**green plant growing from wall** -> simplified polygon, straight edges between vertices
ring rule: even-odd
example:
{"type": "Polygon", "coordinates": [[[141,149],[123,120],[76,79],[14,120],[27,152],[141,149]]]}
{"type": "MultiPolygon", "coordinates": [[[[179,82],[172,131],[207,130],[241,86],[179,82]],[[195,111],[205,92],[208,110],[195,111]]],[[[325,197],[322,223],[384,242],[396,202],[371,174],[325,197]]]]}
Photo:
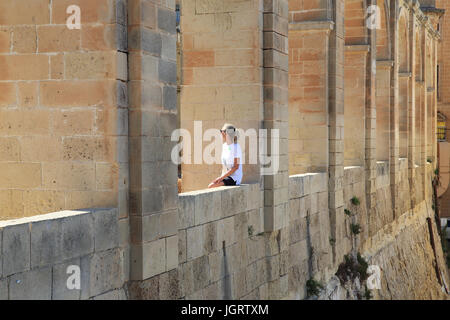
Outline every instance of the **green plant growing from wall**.
{"type": "Polygon", "coordinates": [[[251,225],[249,225],[248,228],[248,236],[251,237],[253,235],[254,231],[254,227],[251,225]]]}
{"type": "Polygon", "coordinates": [[[347,209],[344,209],[344,213],[348,216],[351,217],[353,215],[351,211],[347,209]]]}
{"type": "Polygon", "coordinates": [[[358,261],[357,271],[359,272],[360,276],[363,281],[367,280],[368,276],[367,272],[369,264],[368,263],[360,254],[361,253],[357,253],[357,263],[358,261]]]}
{"type": "Polygon", "coordinates": [[[350,226],[350,227],[352,234],[356,235],[360,234],[361,230],[361,226],[358,224],[353,224],[353,222],[350,226]]]}
{"type": "Polygon", "coordinates": [[[367,289],[368,269],[369,265],[365,258],[359,253],[357,253],[356,256],[352,254],[344,255],[344,260],[339,266],[336,275],[340,281],[341,285],[344,286],[349,282],[354,283],[357,278],[359,280],[360,286],[357,290],[356,296],[360,299],[364,298],[367,299],[371,299],[372,297],[371,292],[367,289]]]}
{"type": "Polygon", "coordinates": [[[307,296],[310,297],[314,296],[318,296],[320,292],[324,287],[321,282],[318,281],[312,278],[306,282],[307,296]]]}
{"type": "Polygon", "coordinates": [[[332,246],[336,243],[336,239],[335,239],[331,237],[329,239],[330,246],[331,244],[332,246]]]}
{"type": "Polygon", "coordinates": [[[354,196],[353,198],[352,196],[351,202],[353,205],[358,206],[360,205],[360,201],[358,197],[354,196]]]}
{"type": "Polygon", "coordinates": [[[255,227],[254,229],[253,225],[249,225],[248,228],[248,235],[250,239],[255,241],[257,240],[256,237],[261,236],[265,233],[264,232],[260,232],[256,234],[255,233],[255,227]]]}

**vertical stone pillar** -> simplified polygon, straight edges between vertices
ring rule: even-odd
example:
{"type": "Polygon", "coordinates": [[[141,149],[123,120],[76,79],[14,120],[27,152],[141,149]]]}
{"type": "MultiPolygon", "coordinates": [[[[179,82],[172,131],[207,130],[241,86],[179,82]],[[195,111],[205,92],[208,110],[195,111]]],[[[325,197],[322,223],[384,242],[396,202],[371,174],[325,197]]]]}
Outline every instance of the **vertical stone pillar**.
{"type": "Polygon", "coordinates": [[[278,171],[272,171],[267,168],[263,168],[264,176],[264,219],[265,231],[271,231],[280,230],[288,225],[288,182],[289,178],[288,165],[288,56],[287,46],[288,26],[288,0],[264,0],[263,17],[263,34],[264,78],[263,82],[264,90],[264,102],[263,111],[264,127],[267,131],[267,153],[273,160],[276,156],[280,164],[272,168],[278,171]],[[278,154],[270,148],[272,139],[278,139],[279,136],[279,150],[278,154]]]}
{"type": "Polygon", "coordinates": [[[437,116],[438,94],[438,73],[437,69],[438,57],[438,41],[435,37],[433,40],[433,60],[434,58],[433,67],[434,86],[433,97],[433,123],[432,121],[433,129],[432,137],[433,153],[433,173],[438,166],[437,135],[437,116]]]}
{"type": "Polygon", "coordinates": [[[411,208],[414,208],[416,202],[415,199],[414,185],[415,179],[415,172],[416,136],[416,103],[416,59],[418,58],[416,55],[416,32],[417,26],[413,8],[411,8],[409,16],[409,49],[411,59],[409,67],[411,71],[411,79],[409,83],[408,124],[408,176],[410,189],[411,201],[411,208]]]}
{"type": "Polygon", "coordinates": [[[176,268],[178,264],[177,207],[177,167],[171,160],[171,151],[174,144],[171,140],[171,133],[177,128],[176,93],[176,27],[175,2],[128,0],[129,22],[128,30],[129,46],[129,92],[130,188],[130,218],[131,248],[130,293],[133,298],[146,298],[133,294],[133,282],[145,280],[176,268]]]}
{"type": "Polygon", "coordinates": [[[422,52],[423,56],[422,73],[423,75],[421,85],[421,106],[422,104],[421,113],[421,117],[422,121],[421,132],[422,139],[421,140],[420,170],[422,178],[421,182],[422,186],[422,191],[421,200],[426,199],[427,189],[429,186],[429,182],[426,175],[427,169],[427,143],[428,139],[427,134],[428,122],[427,117],[428,119],[428,103],[427,76],[426,67],[428,62],[427,53],[427,30],[425,25],[426,21],[425,22],[426,17],[422,16],[422,24],[421,28],[422,36],[422,52]]]}
{"type": "MultiPolygon", "coordinates": [[[[366,89],[366,102],[365,107],[366,121],[365,126],[366,130],[365,151],[365,174],[366,202],[369,221],[371,216],[375,215],[376,193],[376,112],[376,63],[377,59],[376,40],[376,29],[368,29],[368,42],[370,50],[367,56],[366,89]]],[[[376,5],[376,0],[371,0],[367,5],[376,5]]],[[[368,225],[369,232],[371,230],[370,225],[368,225]]]]}
{"type": "Polygon", "coordinates": [[[399,211],[399,192],[398,187],[400,175],[399,172],[399,122],[399,33],[399,18],[398,14],[399,10],[399,2],[395,1],[391,6],[390,20],[390,25],[395,27],[391,29],[391,56],[393,60],[393,68],[391,68],[390,85],[390,180],[392,204],[394,219],[401,214],[399,211]]]}
{"type": "MultiPolygon", "coordinates": [[[[344,162],[344,58],[345,52],[344,23],[345,1],[341,0],[335,0],[332,8],[335,26],[330,34],[329,51],[329,107],[329,181],[328,185],[329,195],[329,210],[332,236],[336,241],[337,244],[342,243],[341,239],[344,237],[345,230],[343,230],[344,209],[343,188],[344,162]]],[[[333,249],[333,264],[342,256],[336,256],[337,252],[333,249]]]]}

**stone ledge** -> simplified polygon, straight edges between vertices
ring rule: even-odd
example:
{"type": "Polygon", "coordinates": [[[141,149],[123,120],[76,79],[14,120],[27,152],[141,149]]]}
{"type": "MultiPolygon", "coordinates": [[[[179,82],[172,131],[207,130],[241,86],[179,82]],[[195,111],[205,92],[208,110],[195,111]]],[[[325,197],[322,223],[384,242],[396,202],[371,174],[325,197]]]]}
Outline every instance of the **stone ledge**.
{"type": "Polygon", "coordinates": [[[7,290],[9,299],[86,299],[122,287],[125,280],[124,270],[127,263],[124,259],[125,248],[119,248],[118,208],[113,208],[96,209],[68,210],[36,216],[4,221],[0,221],[0,283],[4,282],[9,283],[7,290]],[[66,281],[70,275],[65,271],[70,264],[80,267],[81,289],[73,291],[66,288],[66,281]]]}
{"type": "Polygon", "coordinates": [[[289,178],[289,199],[294,199],[303,197],[310,194],[321,192],[326,192],[328,187],[327,173],[307,173],[305,174],[291,175],[289,178]]]}
{"type": "Polygon", "coordinates": [[[260,191],[259,184],[243,184],[239,186],[228,186],[211,189],[205,189],[187,192],[179,194],[179,230],[191,227],[205,224],[210,222],[219,220],[244,212],[260,208],[260,191]]]}

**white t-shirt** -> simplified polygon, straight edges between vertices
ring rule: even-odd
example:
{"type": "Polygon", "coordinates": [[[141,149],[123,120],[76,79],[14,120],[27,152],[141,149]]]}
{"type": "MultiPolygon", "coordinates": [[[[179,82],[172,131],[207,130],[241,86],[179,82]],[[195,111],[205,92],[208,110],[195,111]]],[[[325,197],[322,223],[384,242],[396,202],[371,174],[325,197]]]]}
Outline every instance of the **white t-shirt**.
{"type": "Polygon", "coordinates": [[[233,168],[235,157],[240,159],[238,168],[230,177],[236,181],[236,186],[241,184],[243,174],[242,169],[242,152],[239,144],[234,143],[229,145],[224,142],[222,150],[222,163],[226,169],[223,173],[227,172],[233,168]]]}

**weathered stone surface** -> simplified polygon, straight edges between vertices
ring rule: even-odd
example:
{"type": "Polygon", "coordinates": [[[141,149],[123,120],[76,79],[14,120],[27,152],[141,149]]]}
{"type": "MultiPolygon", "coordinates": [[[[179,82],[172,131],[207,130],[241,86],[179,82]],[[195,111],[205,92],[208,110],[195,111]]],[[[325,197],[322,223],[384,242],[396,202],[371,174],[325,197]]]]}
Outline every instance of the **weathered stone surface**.
{"type": "Polygon", "coordinates": [[[178,267],[178,253],[179,255],[178,246],[178,235],[174,235],[176,236],[167,237],[166,240],[166,266],[165,270],[168,271],[175,269],[178,267]]]}
{"type": "Polygon", "coordinates": [[[94,220],[94,245],[95,251],[102,251],[117,247],[119,243],[118,209],[113,209],[103,210],[99,209],[92,212],[94,220]]]}
{"type": "Polygon", "coordinates": [[[52,272],[50,266],[45,268],[37,269],[21,273],[15,274],[9,278],[9,299],[14,300],[50,300],[52,296],[52,272]]]}
{"type": "Polygon", "coordinates": [[[2,279],[0,279],[0,300],[8,300],[8,279],[6,278],[2,279]]]}
{"type": "Polygon", "coordinates": [[[62,261],[63,259],[63,244],[62,223],[62,219],[57,219],[53,220],[50,220],[35,222],[31,224],[31,268],[47,265],[52,265],[62,261]]]}
{"type": "Polygon", "coordinates": [[[9,275],[25,271],[30,268],[30,232],[28,224],[21,224],[19,225],[12,225],[3,229],[3,244],[2,249],[3,271],[3,275],[4,277],[9,275]]]}
{"type": "Polygon", "coordinates": [[[178,270],[175,269],[161,275],[159,281],[159,298],[162,300],[173,300],[178,299],[180,293],[179,282],[179,277],[178,270]]]}
{"type": "Polygon", "coordinates": [[[88,254],[94,252],[94,217],[90,214],[83,214],[67,218],[62,221],[63,247],[63,258],[68,259],[88,254]]]}
{"type": "MultiPolygon", "coordinates": [[[[60,264],[54,265],[52,269],[52,299],[57,300],[76,300],[80,299],[81,291],[81,263],[80,258],[60,264]],[[72,288],[68,288],[68,281],[71,276],[75,277],[78,273],[70,268],[71,265],[76,271],[76,267],[80,267],[80,289],[72,288]]],[[[72,285],[76,284],[76,281],[70,281],[71,286],[72,285]]]]}
{"type": "Polygon", "coordinates": [[[90,291],[90,296],[96,296],[110,290],[119,288],[123,285],[122,270],[123,266],[121,265],[120,252],[118,249],[113,249],[107,251],[96,253],[89,258],[90,262],[89,268],[90,277],[89,281],[90,291]]]}
{"type": "Polygon", "coordinates": [[[131,281],[128,285],[129,299],[134,300],[159,300],[159,276],[156,276],[149,279],[142,281],[131,281]]]}

